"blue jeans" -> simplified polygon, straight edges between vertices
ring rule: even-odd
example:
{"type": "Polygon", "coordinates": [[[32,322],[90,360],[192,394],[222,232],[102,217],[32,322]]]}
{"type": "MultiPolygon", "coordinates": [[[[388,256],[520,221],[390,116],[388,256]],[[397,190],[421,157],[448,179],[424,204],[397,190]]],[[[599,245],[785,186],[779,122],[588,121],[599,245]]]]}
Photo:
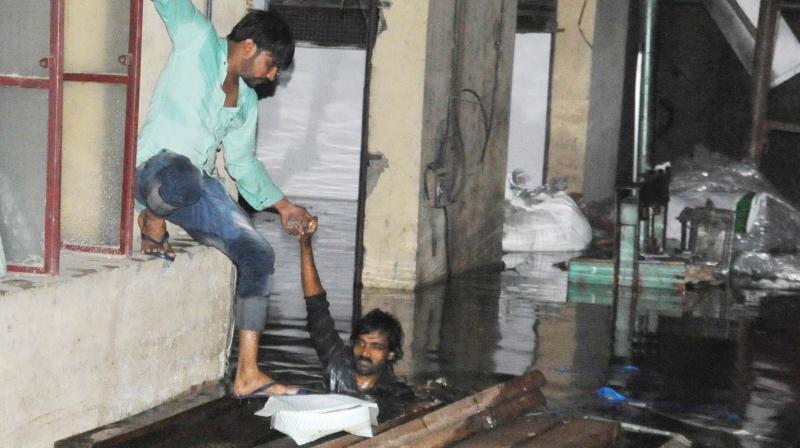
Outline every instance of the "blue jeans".
{"type": "Polygon", "coordinates": [[[229,197],[221,183],[192,165],[188,158],[164,149],[137,168],[136,181],[136,196],[138,201],[160,216],[181,227],[200,243],[216,247],[232,260],[237,268],[237,284],[234,310],[237,329],[262,331],[266,323],[270,281],[274,270],[274,251],[265,238],[255,230],[248,215],[229,197]]]}

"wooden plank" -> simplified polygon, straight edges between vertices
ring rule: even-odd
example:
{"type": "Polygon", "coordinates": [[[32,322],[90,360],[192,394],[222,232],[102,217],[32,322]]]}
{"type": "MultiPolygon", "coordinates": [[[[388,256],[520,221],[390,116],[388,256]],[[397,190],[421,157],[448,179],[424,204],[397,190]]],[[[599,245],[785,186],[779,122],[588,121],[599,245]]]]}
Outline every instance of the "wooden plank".
{"type": "Polygon", "coordinates": [[[551,429],[563,423],[563,419],[556,417],[524,416],[492,430],[479,433],[471,437],[452,445],[452,448],[482,448],[491,446],[497,448],[510,448],[516,444],[538,436],[551,429]]]}
{"type": "Polygon", "coordinates": [[[481,432],[490,430],[511,421],[526,411],[543,407],[547,401],[539,389],[526,393],[501,403],[468,418],[462,422],[458,422],[436,431],[426,431],[419,434],[417,439],[408,445],[413,448],[442,448],[481,432]]]}
{"type": "Polygon", "coordinates": [[[489,388],[451,404],[437,411],[411,421],[372,438],[353,445],[358,448],[375,447],[395,447],[408,446],[420,439],[427,436],[443,436],[439,431],[447,432],[461,427],[457,423],[466,421],[469,417],[502,403],[524,395],[523,400],[533,400],[528,396],[533,396],[537,399],[542,398],[540,388],[547,382],[540,371],[530,371],[516,378],[489,388]]]}
{"type": "Polygon", "coordinates": [[[609,447],[617,438],[619,431],[619,423],[583,419],[568,422],[528,441],[517,444],[513,448],[602,448],[609,447]]]}
{"type": "Polygon", "coordinates": [[[115,443],[121,443],[153,430],[182,421],[195,420],[202,417],[205,411],[216,408],[220,397],[224,396],[224,389],[215,381],[191,389],[172,400],[164,404],[114,423],[61,440],[55,442],[54,448],[90,448],[102,445],[111,446],[115,443]]]}

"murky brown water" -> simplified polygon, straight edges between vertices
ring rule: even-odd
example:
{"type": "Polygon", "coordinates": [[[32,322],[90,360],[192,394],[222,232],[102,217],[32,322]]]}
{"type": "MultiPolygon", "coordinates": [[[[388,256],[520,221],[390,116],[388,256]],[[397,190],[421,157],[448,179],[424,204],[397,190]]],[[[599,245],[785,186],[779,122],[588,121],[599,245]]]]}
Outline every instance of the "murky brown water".
{"type": "MultiPolygon", "coordinates": [[[[567,287],[566,274],[552,264],[572,257],[572,253],[511,259],[517,269],[499,274],[474,275],[413,293],[385,290],[363,290],[362,310],[378,307],[392,312],[402,321],[406,334],[406,355],[395,371],[411,383],[424,384],[428,379],[445,378],[455,397],[476,391],[500,379],[534,368],[543,370],[549,382],[544,391],[549,403],[548,412],[570,415],[593,415],[684,434],[701,447],[751,447],[798,446],[800,439],[800,407],[797,402],[800,377],[800,296],[764,297],[739,291],[727,293],[722,288],[691,293],[685,299],[666,293],[647,293],[637,305],[632,326],[614,329],[610,290],[567,287]],[[606,385],[636,401],[631,404],[604,406],[594,392],[606,385]]],[[[267,327],[261,350],[262,366],[281,381],[320,388],[321,369],[305,330],[305,310],[299,282],[299,256],[296,241],[281,232],[275,215],[259,214],[254,219],[273,244],[278,258],[267,327]]],[[[327,290],[337,328],[346,338],[351,324],[355,203],[313,200],[304,202],[320,219],[320,229],[315,240],[315,253],[321,278],[327,290]]],[[[618,446],[659,446],[663,440],[626,434],[618,446]]]]}

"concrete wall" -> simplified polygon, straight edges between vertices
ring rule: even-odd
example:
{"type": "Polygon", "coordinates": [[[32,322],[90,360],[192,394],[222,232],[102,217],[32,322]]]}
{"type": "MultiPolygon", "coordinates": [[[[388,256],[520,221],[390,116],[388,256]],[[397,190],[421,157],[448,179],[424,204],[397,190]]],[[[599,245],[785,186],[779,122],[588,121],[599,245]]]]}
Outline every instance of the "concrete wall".
{"type": "Polygon", "coordinates": [[[363,280],[365,285],[406,288],[412,288],[416,282],[417,229],[421,190],[419,175],[421,162],[425,75],[425,56],[429,0],[406,0],[392,3],[391,7],[384,10],[387,27],[378,37],[373,54],[370,93],[370,113],[368,125],[369,139],[369,152],[374,155],[384,155],[386,167],[383,171],[369,171],[375,186],[367,198],[364,226],[364,257],[363,280]]]}
{"type": "Polygon", "coordinates": [[[616,182],[617,156],[620,149],[620,130],[623,120],[622,113],[626,62],[625,55],[629,17],[629,0],[597,0],[597,13],[593,38],[593,47],[588,129],[586,147],[586,163],[584,171],[584,195],[587,200],[597,201],[613,197],[616,182]]]}
{"type": "Polygon", "coordinates": [[[516,2],[509,0],[498,2],[439,0],[411,0],[394,3],[384,11],[387,27],[378,37],[373,56],[370,92],[369,151],[374,156],[368,175],[369,192],[366,204],[364,241],[365,257],[363,280],[366,286],[410,288],[444,278],[449,271],[456,274],[481,265],[499,261],[501,253],[503,182],[505,177],[511,71],[516,11],[516,2]],[[424,198],[423,185],[426,167],[437,159],[439,151],[443,152],[444,168],[464,178],[454,202],[448,206],[449,230],[443,209],[430,207],[424,198]],[[485,146],[487,131],[478,101],[491,119],[488,142],[485,146]],[[470,88],[479,98],[459,91],[470,88]]]}
{"type": "Polygon", "coordinates": [[[5,290],[0,298],[0,360],[0,442],[1,447],[51,447],[54,441],[107,424],[158,405],[193,386],[220,378],[224,372],[231,312],[231,264],[218,250],[176,239],[176,247],[183,248],[172,265],[156,259],[90,256],[83,254],[66,254],[62,260],[63,273],[60,277],[8,276],[2,282],[17,288],[11,291],[5,290]]]}
{"type": "Polygon", "coordinates": [[[596,0],[585,1],[560,1],[558,5],[558,25],[563,31],[555,33],[551,104],[548,162],[546,173],[547,178],[566,177],[570,192],[584,192],[584,172],[588,121],[590,78],[592,66],[592,55],[591,40],[594,34],[596,0]]]}

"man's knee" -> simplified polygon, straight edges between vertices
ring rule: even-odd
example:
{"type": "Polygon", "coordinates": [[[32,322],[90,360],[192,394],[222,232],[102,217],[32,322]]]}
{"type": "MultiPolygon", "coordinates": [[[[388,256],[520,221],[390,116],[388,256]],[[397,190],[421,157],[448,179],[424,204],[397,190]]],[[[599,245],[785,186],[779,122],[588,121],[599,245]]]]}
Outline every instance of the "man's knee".
{"type": "Polygon", "coordinates": [[[195,204],[203,195],[203,174],[197,167],[193,166],[190,160],[184,156],[164,150],[153,157],[137,171],[137,199],[157,214],[166,215],[180,208],[195,204]]]}
{"type": "Polygon", "coordinates": [[[159,175],[161,182],[159,193],[164,201],[173,206],[178,208],[188,206],[193,204],[201,198],[203,191],[203,176],[201,171],[197,167],[193,166],[191,162],[187,157],[175,154],[171,159],[169,164],[164,167],[159,175]]]}

